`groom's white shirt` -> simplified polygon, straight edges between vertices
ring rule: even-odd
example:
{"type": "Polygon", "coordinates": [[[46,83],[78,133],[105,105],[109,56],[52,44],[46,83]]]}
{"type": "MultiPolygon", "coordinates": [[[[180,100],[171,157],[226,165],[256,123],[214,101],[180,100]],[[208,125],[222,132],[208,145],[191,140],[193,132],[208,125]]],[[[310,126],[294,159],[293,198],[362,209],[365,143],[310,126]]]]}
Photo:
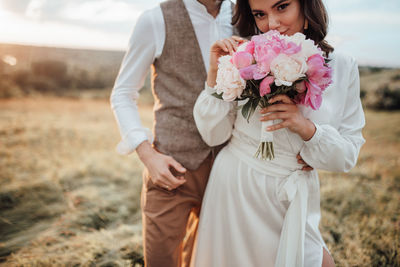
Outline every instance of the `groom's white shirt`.
{"type": "MultiPolygon", "coordinates": [[[[120,70],[110,97],[111,106],[117,121],[121,135],[121,140],[117,147],[118,154],[128,154],[134,151],[139,144],[146,140],[154,141],[150,130],[142,126],[136,102],[139,96],[139,90],[143,85],[146,77],[154,60],[160,56],[162,52],[165,40],[165,25],[163,15],[160,6],[154,8],[144,12],[138,19],[130,39],[128,49],[122,62],[120,70]]],[[[212,44],[217,40],[231,36],[232,32],[231,20],[232,16],[231,2],[227,0],[222,3],[219,14],[216,18],[212,17],[207,11],[204,5],[195,0],[183,0],[185,6],[188,11],[200,48],[204,64],[207,72],[209,65],[209,51],[212,44]]]]}

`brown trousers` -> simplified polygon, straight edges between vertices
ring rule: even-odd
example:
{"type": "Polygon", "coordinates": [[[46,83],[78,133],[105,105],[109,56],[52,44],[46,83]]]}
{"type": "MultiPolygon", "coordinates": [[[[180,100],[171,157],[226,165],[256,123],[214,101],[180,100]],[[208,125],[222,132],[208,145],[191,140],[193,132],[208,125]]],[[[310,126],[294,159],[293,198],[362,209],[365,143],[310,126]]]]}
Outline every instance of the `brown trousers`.
{"type": "Polygon", "coordinates": [[[191,171],[187,170],[185,174],[186,183],[176,189],[169,191],[154,184],[151,180],[146,170],[143,172],[143,185],[141,199],[143,230],[143,242],[145,266],[152,267],[188,267],[190,263],[194,242],[198,224],[198,219],[202,200],[214,158],[212,153],[203,161],[198,169],[191,171]]]}

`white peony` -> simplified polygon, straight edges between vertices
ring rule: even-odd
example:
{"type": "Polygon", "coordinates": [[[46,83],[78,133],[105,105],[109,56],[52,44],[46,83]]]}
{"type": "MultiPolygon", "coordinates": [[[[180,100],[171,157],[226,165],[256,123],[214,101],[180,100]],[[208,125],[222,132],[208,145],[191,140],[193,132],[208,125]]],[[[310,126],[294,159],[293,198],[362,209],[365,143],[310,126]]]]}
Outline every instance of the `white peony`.
{"type": "Polygon", "coordinates": [[[238,46],[238,47],[236,51],[236,52],[245,51],[247,46],[249,42],[247,41],[242,43],[238,46]]]}
{"type": "Polygon", "coordinates": [[[246,81],[241,78],[239,71],[231,62],[231,56],[227,55],[228,56],[223,56],[219,58],[219,62],[215,88],[218,94],[223,93],[222,98],[226,101],[234,101],[238,97],[240,97],[246,85],[246,81]]]}
{"type": "Polygon", "coordinates": [[[297,80],[301,78],[306,76],[305,74],[307,71],[307,64],[305,58],[295,55],[289,56],[285,54],[279,54],[271,63],[271,72],[275,78],[275,84],[278,86],[284,85],[286,86],[290,86],[297,80]]]}
{"type": "Polygon", "coordinates": [[[283,37],[287,40],[285,41],[293,42],[298,45],[301,45],[301,50],[297,55],[301,56],[307,59],[311,56],[315,54],[318,54],[322,56],[323,52],[315,45],[314,41],[310,39],[306,39],[305,35],[301,33],[297,33],[291,36],[285,36],[283,37]]]}

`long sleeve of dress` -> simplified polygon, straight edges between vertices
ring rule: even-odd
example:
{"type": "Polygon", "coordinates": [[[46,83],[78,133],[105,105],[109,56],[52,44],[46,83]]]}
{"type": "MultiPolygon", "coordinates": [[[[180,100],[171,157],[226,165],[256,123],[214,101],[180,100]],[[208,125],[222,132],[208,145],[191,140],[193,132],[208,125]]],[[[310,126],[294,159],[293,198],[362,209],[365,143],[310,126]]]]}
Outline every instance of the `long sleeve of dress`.
{"type": "Polygon", "coordinates": [[[338,112],[337,116],[341,119],[335,127],[327,124],[319,124],[314,122],[316,126],[316,131],[314,135],[310,140],[305,142],[300,154],[304,160],[311,166],[317,169],[321,169],[330,171],[345,172],[349,171],[356,164],[360,149],[365,141],[362,135],[362,129],[365,124],[365,119],[360,98],[360,87],[358,67],[354,59],[352,59],[341,69],[350,69],[348,77],[348,82],[343,82],[345,88],[339,92],[341,99],[345,99],[343,110],[338,112]]]}
{"type": "Polygon", "coordinates": [[[193,113],[195,122],[200,134],[205,142],[210,146],[215,146],[225,143],[231,136],[234,122],[236,114],[235,103],[221,100],[211,95],[216,91],[214,89],[209,87],[206,85],[204,90],[199,95],[195,104],[193,113]]]}

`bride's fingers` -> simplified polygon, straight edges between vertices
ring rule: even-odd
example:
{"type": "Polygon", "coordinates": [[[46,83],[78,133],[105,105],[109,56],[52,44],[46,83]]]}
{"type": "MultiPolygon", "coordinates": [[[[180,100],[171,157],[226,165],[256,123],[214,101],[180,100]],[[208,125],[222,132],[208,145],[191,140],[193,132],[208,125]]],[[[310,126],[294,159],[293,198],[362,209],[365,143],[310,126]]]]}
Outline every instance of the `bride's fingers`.
{"type": "Polygon", "coordinates": [[[310,171],[314,169],[314,168],[307,164],[303,159],[300,154],[297,154],[296,159],[297,157],[297,162],[300,164],[305,165],[302,168],[303,171],[310,171]]]}
{"type": "Polygon", "coordinates": [[[238,47],[239,43],[235,40],[232,38],[227,38],[229,39],[225,39],[230,42],[230,43],[234,49],[234,51],[236,51],[238,47]]]}
{"type": "Polygon", "coordinates": [[[307,166],[303,166],[302,169],[304,171],[310,171],[314,169],[314,168],[308,165],[307,166]]]}
{"type": "Polygon", "coordinates": [[[222,40],[217,40],[219,41],[216,41],[211,50],[213,52],[219,52],[221,50],[225,52],[225,53],[229,53],[228,47],[226,45],[222,40]]]}
{"type": "Polygon", "coordinates": [[[280,101],[286,104],[294,104],[293,100],[289,97],[287,95],[279,94],[281,95],[277,95],[271,98],[271,99],[267,102],[271,104],[276,102],[280,101]]]}
{"type": "Polygon", "coordinates": [[[291,115],[290,113],[286,112],[274,112],[269,114],[268,114],[264,116],[261,116],[260,121],[265,121],[279,119],[288,119],[291,115]]]}
{"type": "Polygon", "coordinates": [[[296,155],[297,162],[301,164],[306,164],[302,158],[300,154],[300,153],[296,155]]]}
{"type": "Polygon", "coordinates": [[[297,162],[300,164],[307,165],[307,164],[304,160],[300,159],[299,158],[297,162]]]}
{"type": "Polygon", "coordinates": [[[288,120],[285,120],[277,124],[272,125],[266,128],[268,129],[266,129],[268,132],[278,130],[284,128],[285,128],[289,125],[287,121],[288,120]]]}
{"type": "Polygon", "coordinates": [[[236,46],[235,41],[232,40],[228,38],[229,39],[224,39],[223,42],[225,44],[229,51],[229,54],[232,55],[234,51],[235,52],[236,51],[235,44],[236,46]]]}
{"type": "Polygon", "coordinates": [[[231,38],[236,41],[240,43],[242,43],[247,41],[249,41],[241,37],[233,35],[231,38]]]}
{"type": "Polygon", "coordinates": [[[261,115],[262,114],[265,114],[271,112],[278,112],[289,111],[293,110],[294,112],[295,107],[294,105],[282,104],[274,104],[260,110],[261,115]]]}

